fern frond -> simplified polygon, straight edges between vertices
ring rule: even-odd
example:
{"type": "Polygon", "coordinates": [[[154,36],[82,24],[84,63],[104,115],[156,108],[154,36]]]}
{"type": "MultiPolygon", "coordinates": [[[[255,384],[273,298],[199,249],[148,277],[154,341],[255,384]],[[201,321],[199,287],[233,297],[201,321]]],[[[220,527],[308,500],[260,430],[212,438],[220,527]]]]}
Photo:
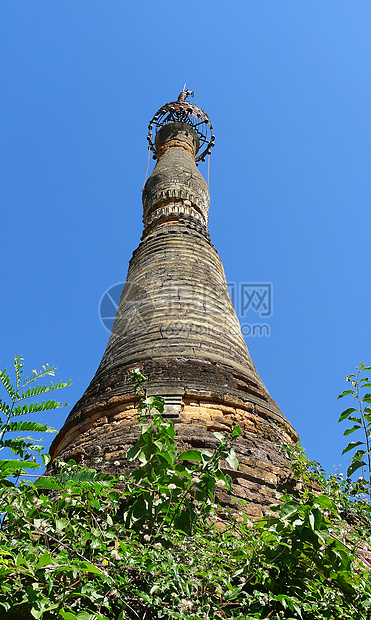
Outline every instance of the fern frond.
{"type": "Polygon", "coordinates": [[[84,490],[94,490],[97,492],[103,491],[105,489],[114,487],[117,479],[110,475],[92,470],[81,470],[63,474],[64,473],[57,474],[52,477],[43,476],[34,482],[35,486],[40,489],[61,490],[67,486],[73,485],[84,490]]]}
{"type": "Polygon", "coordinates": [[[0,374],[0,380],[5,388],[9,395],[12,400],[15,400],[16,396],[16,392],[12,384],[11,383],[9,375],[6,374],[7,372],[5,368],[0,374]]]}
{"type": "Polygon", "coordinates": [[[31,383],[48,375],[55,376],[55,372],[56,368],[55,366],[50,366],[47,364],[42,366],[42,368],[39,372],[35,370],[32,371],[32,373],[31,377],[25,379],[21,387],[23,387],[22,388],[31,383]]]}
{"type": "Polygon", "coordinates": [[[7,432],[27,432],[31,431],[38,432],[50,432],[57,433],[58,431],[52,427],[48,425],[30,421],[21,421],[17,422],[12,422],[8,424],[9,425],[4,424],[0,426],[0,431],[6,428],[7,432]]]}
{"type": "Polygon", "coordinates": [[[15,356],[14,360],[14,364],[16,379],[16,392],[18,392],[19,387],[23,372],[24,361],[23,357],[19,355],[20,356],[15,356]]]}
{"type": "Polygon", "coordinates": [[[0,400],[0,411],[6,415],[8,416],[11,411],[11,407],[4,401],[1,398],[0,400]]]}
{"type": "Polygon", "coordinates": [[[29,404],[19,405],[13,409],[13,416],[18,416],[36,412],[43,411],[60,408],[60,407],[69,405],[66,402],[63,406],[63,402],[58,402],[54,400],[50,400],[46,401],[42,401],[41,403],[34,402],[29,404]]]}
{"type": "Polygon", "coordinates": [[[39,469],[40,465],[37,462],[19,460],[15,459],[8,459],[6,460],[0,460],[0,471],[1,475],[8,475],[11,473],[20,471],[22,469],[28,468],[32,468],[39,469]]]}
{"type": "Polygon", "coordinates": [[[87,470],[82,470],[70,473],[62,474],[64,473],[58,474],[54,477],[58,483],[63,485],[72,483],[87,489],[95,488],[96,490],[110,487],[118,480],[109,474],[101,472],[98,472],[92,469],[87,470]]]}
{"type": "Polygon", "coordinates": [[[18,397],[16,402],[41,394],[52,391],[60,389],[67,387],[71,385],[71,379],[66,383],[61,381],[56,384],[51,383],[50,386],[38,386],[34,387],[22,392],[18,397]]]}
{"type": "Polygon", "coordinates": [[[0,440],[0,449],[5,448],[9,448],[15,455],[22,456],[26,450],[33,450],[38,452],[43,449],[42,446],[35,444],[35,440],[30,437],[24,438],[19,437],[12,439],[0,440]]]}
{"type": "Polygon", "coordinates": [[[61,485],[53,478],[45,476],[46,477],[42,476],[33,482],[33,484],[37,489],[46,490],[54,490],[59,491],[63,490],[63,486],[61,485]]]}

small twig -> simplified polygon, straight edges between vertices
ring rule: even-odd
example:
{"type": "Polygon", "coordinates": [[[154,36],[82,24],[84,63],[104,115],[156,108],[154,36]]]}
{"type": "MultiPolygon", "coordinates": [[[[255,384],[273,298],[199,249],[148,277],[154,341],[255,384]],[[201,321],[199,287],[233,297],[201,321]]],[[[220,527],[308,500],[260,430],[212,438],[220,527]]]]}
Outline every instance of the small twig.
{"type": "Polygon", "coordinates": [[[44,478],[48,478],[52,479],[52,477],[44,474],[40,475],[41,474],[22,474],[22,477],[31,477],[44,478]]]}
{"type": "Polygon", "coordinates": [[[69,546],[63,543],[53,536],[47,532],[46,532],[42,529],[37,527],[31,523],[23,517],[23,520],[31,527],[57,543],[69,551],[74,553],[83,560],[93,565],[98,569],[100,573],[104,574],[102,570],[99,567],[77,551],[69,546]]]}
{"type": "Polygon", "coordinates": [[[366,558],[353,548],[352,548],[334,534],[330,532],[330,536],[340,542],[345,547],[350,551],[356,555],[358,559],[359,559],[369,568],[371,568],[371,564],[366,558]]]}
{"type": "Polygon", "coordinates": [[[137,613],[127,602],[120,597],[121,602],[133,613],[138,620],[141,620],[140,616],[137,613]]]}
{"type": "Polygon", "coordinates": [[[112,591],[112,589],[111,589],[105,594],[104,594],[103,598],[99,606],[98,612],[100,613],[101,611],[101,607],[102,609],[103,603],[104,601],[107,597],[112,591]]]}

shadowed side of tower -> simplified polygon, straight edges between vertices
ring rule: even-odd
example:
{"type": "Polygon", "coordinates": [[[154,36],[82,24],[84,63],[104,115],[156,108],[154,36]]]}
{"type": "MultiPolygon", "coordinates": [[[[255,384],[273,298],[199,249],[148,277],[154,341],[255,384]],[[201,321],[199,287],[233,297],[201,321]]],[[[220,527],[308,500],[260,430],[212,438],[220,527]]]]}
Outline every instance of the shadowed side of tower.
{"type": "Polygon", "coordinates": [[[212,127],[204,111],[186,101],[186,93],[182,92],[177,101],[163,107],[153,119],[158,130],[151,145],[158,161],[143,190],[143,237],[130,262],[126,282],[107,347],[97,371],[85,393],[74,407],[51,447],[52,458],[78,458],[83,455],[90,466],[115,473],[127,467],[126,453],[138,436],[137,401],[130,379],[131,370],[138,367],[148,378],[146,395],[162,395],[165,399],[165,415],[173,419],[180,448],[214,448],[218,443],[212,432],[229,430],[237,422],[244,431],[234,446],[240,463],[239,472],[229,472],[234,479],[233,494],[248,501],[250,514],[258,515],[266,511],[289,476],[289,464],[279,451],[277,442],[296,440],[296,433],[270,396],[256,371],[243,338],[237,317],[230,299],[222,263],[210,239],[207,227],[209,202],[209,189],[195,162],[203,158],[213,144],[213,135],[207,142],[205,129],[212,127]]]}

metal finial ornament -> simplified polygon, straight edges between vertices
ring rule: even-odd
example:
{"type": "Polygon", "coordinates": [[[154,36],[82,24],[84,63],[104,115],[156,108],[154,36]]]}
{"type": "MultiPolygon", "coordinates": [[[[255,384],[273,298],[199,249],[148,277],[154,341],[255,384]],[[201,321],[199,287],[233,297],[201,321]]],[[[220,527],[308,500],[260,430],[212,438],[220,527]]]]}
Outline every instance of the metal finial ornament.
{"type": "Polygon", "coordinates": [[[179,95],[177,101],[180,102],[184,102],[190,95],[190,97],[194,97],[194,91],[192,90],[186,89],[186,85],[185,83],[182,91],[179,95]]]}
{"type": "Polygon", "coordinates": [[[177,101],[168,103],[160,108],[153,117],[148,126],[148,134],[147,138],[149,147],[153,154],[153,158],[157,159],[157,154],[155,146],[155,137],[160,128],[166,124],[173,122],[182,122],[191,125],[198,135],[200,143],[200,151],[196,158],[196,164],[200,161],[205,161],[206,156],[210,153],[215,142],[215,138],[210,120],[206,113],[202,109],[186,100],[189,96],[194,97],[194,91],[187,89],[185,84],[182,91],[179,95],[177,101]]]}

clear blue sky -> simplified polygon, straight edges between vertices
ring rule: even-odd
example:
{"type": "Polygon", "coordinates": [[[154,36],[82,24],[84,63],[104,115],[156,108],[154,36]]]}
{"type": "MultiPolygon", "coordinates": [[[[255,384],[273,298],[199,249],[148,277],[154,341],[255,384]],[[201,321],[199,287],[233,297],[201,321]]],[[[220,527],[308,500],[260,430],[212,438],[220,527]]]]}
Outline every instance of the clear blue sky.
{"type": "MultiPolygon", "coordinates": [[[[65,396],[72,404],[83,394],[99,363],[109,336],[98,319],[98,303],[106,288],[125,279],[129,259],[141,236],[141,194],[147,158],[147,122],[162,104],[177,97],[185,81],[196,93],[193,101],[208,112],[217,135],[210,168],[210,232],[230,282],[273,282],[273,316],[268,319],[270,337],[246,338],[250,353],[270,393],[300,434],[310,456],[321,461],[329,471],[342,462],[344,470],[349,459],[340,456],[345,440],[337,418],[344,402],[335,399],[345,386],[344,378],[360,360],[370,364],[370,197],[371,5],[369,0],[345,1],[251,0],[198,2],[105,0],[46,0],[15,2],[0,2],[1,114],[1,308],[0,347],[1,367],[10,366],[14,354],[23,353],[28,371],[47,361],[58,366],[58,379],[72,379],[73,386],[65,396]]],[[[59,429],[69,411],[60,409],[48,420],[59,429]]],[[[261,322],[252,312],[242,321],[261,322]]]]}

